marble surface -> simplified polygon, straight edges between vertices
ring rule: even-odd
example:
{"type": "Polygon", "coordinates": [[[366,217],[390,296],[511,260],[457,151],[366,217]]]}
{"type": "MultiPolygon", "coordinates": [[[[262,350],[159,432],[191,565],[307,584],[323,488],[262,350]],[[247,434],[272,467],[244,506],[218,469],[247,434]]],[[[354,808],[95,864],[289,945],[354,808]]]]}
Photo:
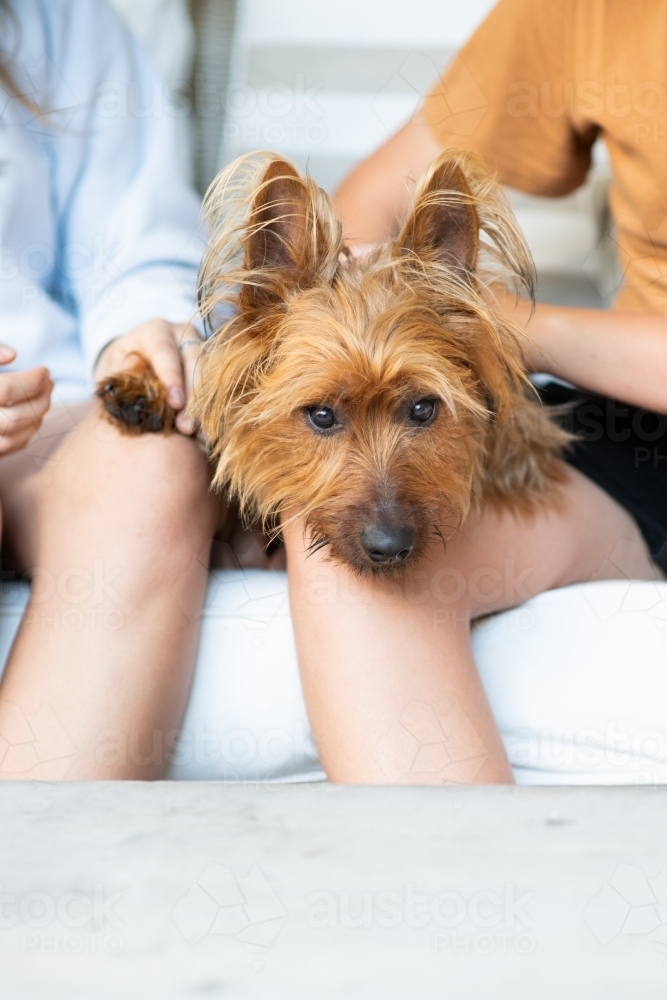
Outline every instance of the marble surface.
{"type": "Polygon", "coordinates": [[[220,997],[319,1000],[323,998],[512,998],[585,1000],[665,997],[667,993],[667,792],[658,788],[370,788],[165,782],[89,784],[8,783],[0,788],[0,962],[3,998],[220,997]]]}

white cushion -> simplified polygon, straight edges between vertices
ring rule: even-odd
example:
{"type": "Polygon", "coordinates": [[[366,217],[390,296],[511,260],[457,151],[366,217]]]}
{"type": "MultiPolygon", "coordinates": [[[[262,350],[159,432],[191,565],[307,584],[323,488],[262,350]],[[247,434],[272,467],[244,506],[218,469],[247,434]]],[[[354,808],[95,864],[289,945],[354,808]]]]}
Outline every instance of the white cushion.
{"type": "MultiPolygon", "coordinates": [[[[581,584],[544,593],[516,609],[484,620],[474,628],[472,647],[519,784],[623,784],[667,782],[667,583],[609,581],[581,584]]],[[[175,779],[253,781],[299,781],[325,778],[311,739],[299,678],[288,605],[285,574],[255,570],[211,572],[202,623],[194,683],[169,773],[175,779]]],[[[0,662],[5,662],[27,598],[27,587],[5,583],[0,599],[0,662]]]]}
{"type": "Polygon", "coordinates": [[[299,678],[288,602],[286,574],[252,570],[248,571],[216,571],[211,574],[201,627],[195,679],[170,774],[174,778],[194,779],[211,778],[226,780],[309,780],[325,778],[313,744],[299,678]]]}
{"type": "Polygon", "coordinates": [[[606,581],[576,585],[546,592],[517,608],[476,625],[473,640],[475,658],[519,784],[654,784],[667,782],[667,582],[606,581]]]}

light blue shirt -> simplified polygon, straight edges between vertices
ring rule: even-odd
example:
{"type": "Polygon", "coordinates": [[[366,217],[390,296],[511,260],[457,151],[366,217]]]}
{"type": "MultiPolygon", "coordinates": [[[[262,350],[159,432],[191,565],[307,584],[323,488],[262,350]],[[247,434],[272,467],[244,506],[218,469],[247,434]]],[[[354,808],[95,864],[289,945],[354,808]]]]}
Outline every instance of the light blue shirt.
{"type": "Polygon", "coordinates": [[[91,393],[94,362],[106,343],[154,316],[181,323],[195,314],[197,269],[202,249],[198,234],[199,199],[178,173],[173,116],[180,112],[170,105],[167,88],[106,0],[12,0],[16,30],[2,22],[2,50],[16,52],[7,65],[22,92],[27,92],[46,114],[40,117],[0,90],[0,341],[17,349],[18,358],[7,370],[47,365],[56,383],[55,401],[82,399],[91,393]]]}

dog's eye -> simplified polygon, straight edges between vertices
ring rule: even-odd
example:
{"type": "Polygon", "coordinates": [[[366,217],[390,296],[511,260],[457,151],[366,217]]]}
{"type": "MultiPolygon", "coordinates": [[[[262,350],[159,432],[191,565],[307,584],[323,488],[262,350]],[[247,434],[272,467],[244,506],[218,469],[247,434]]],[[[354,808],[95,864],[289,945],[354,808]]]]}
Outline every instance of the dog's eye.
{"type": "Polygon", "coordinates": [[[307,407],[305,412],[308,420],[315,430],[322,431],[327,431],[332,429],[337,426],[337,421],[335,411],[330,407],[326,405],[317,405],[315,406],[307,407]]]}
{"type": "Polygon", "coordinates": [[[410,411],[410,420],[414,423],[421,425],[427,425],[433,422],[437,413],[437,400],[433,399],[422,399],[414,403],[410,411]]]}

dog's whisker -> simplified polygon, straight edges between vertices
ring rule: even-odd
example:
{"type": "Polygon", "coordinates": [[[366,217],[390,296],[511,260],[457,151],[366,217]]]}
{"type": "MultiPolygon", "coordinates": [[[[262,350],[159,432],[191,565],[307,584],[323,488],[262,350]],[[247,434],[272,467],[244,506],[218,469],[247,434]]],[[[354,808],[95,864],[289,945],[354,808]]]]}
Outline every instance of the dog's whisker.
{"type": "Polygon", "coordinates": [[[436,524],[433,532],[435,536],[439,538],[442,542],[444,550],[446,551],[447,545],[447,541],[442,533],[440,527],[436,524]]]}
{"type": "Polygon", "coordinates": [[[307,558],[315,554],[327,546],[331,544],[330,539],[325,537],[314,540],[306,549],[306,554],[307,558]]]}
{"type": "Polygon", "coordinates": [[[446,549],[447,544],[459,534],[464,541],[468,537],[464,530],[464,522],[458,524],[453,526],[450,522],[434,523],[433,530],[433,534],[439,536],[442,541],[446,549]],[[443,527],[445,530],[443,533],[443,527]]]}

